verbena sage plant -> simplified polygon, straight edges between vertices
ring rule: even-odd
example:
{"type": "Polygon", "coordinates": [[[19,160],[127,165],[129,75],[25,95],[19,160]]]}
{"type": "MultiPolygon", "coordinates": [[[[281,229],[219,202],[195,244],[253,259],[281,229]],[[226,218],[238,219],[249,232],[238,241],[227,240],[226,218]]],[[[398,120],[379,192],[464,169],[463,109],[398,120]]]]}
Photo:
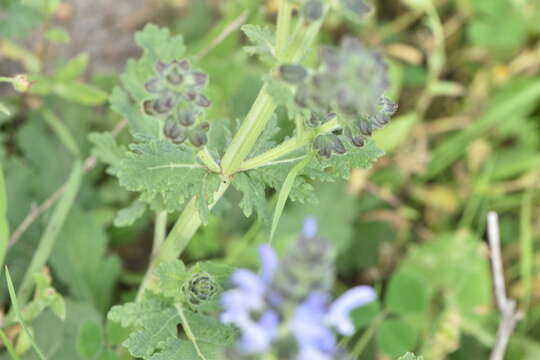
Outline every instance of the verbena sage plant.
{"type": "Polygon", "coordinates": [[[339,46],[321,46],[318,52],[319,65],[313,68],[306,66],[306,58],[314,49],[318,33],[327,14],[334,10],[358,21],[371,10],[362,0],[280,0],[276,29],[245,24],[242,29],[252,44],[244,49],[265,63],[269,70],[263,85],[245,118],[237,125],[207,117],[213,99],[204,91],[211,80],[186,49],[181,36],[171,36],[168,30],[150,24],[136,35],[136,42],[143,50],[142,58],[128,63],[126,72],[121,76],[122,86],[115,89],[110,99],[113,108],[127,119],[135,142],[126,149],[119,147],[110,133],[91,135],[96,155],[109,165],[109,173],[117,177],[124,188],[141,194],[131,207],[120,212],[117,222],[132,223],[148,208],[156,213],[156,235],[150,264],[135,301],[112,309],[108,317],[133,330],[124,344],[132,356],[145,359],[217,359],[231,349],[247,356],[267,351],[266,358],[330,359],[342,356],[332,329],[343,335],[353,334],[347,311],[374,298],[373,290],[366,287],[355,288],[331,304],[329,295],[333,279],[332,252],[327,243],[318,240],[309,221],[301,238],[278,267],[276,257],[270,247],[262,247],[263,273],[260,278],[244,270],[235,271],[231,282],[239,288],[219,294],[230,286],[231,267],[208,262],[198,263],[188,268],[178,259],[199,227],[207,222],[209,214],[230,187],[242,193],[240,206],[246,216],[257,215],[271,224],[271,239],[287,199],[303,202],[315,202],[314,183],[347,177],[352,168],[368,168],[382,153],[369,138],[374,131],[388,123],[397,106],[383,95],[389,86],[388,69],[381,55],[353,37],[344,37],[339,46]],[[276,144],[276,111],[282,107],[295,128],[281,143],[276,144]],[[278,195],[272,216],[265,196],[267,189],[274,189],[278,195]],[[168,213],[181,212],[170,232],[165,235],[168,213]],[[276,341],[288,357],[269,357],[276,341]],[[256,323],[247,310],[265,310],[256,323]],[[282,331],[291,332],[296,340],[288,344],[282,331]],[[221,324],[217,315],[222,311],[220,297],[225,307],[221,324]],[[263,305],[261,295],[269,291],[271,295],[263,305]],[[233,349],[239,334],[241,347],[233,349]],[[305,253],[306,249],[317,258],[316,262],[305,253]],[[316,278],[308,278],[315,270],[316,278]]]}

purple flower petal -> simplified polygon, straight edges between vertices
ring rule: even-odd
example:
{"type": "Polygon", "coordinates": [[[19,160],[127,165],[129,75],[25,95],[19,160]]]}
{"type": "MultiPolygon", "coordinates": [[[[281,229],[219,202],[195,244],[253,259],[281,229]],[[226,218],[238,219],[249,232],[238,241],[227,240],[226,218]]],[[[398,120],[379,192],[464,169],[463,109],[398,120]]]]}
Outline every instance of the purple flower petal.
{"type": "Polygon", "coordinates": [[[298,354],[296,359],[299,360],[332,360],[333,356],[330,354],[322,352],[314,348],[301,348],[299,353],[298,354]]]}
{"type": "Polygon", "coordinates": [[[302,232],[302,236],[309,239],[315,237],[317,233],[317,223],[315,217],[310,216],[310,217],[305,218],[302,232]]]}
{"type": "Polygon", "coordinates": [[[233,273],[232,278],[232,282],[246,293],[247,296],[251,295],[260,297],[264,294],[265,290],[265,285],[259,277],[253,272],[249,270],[245,269],[238,269],[233,273]]]}
{"type": "Polygon", "coordinates": [[[279,261],[277,255],[274,250],[270,245],[266,244],[259,247],[259,254],[261,262],[262,267],[261,272],[261,278],[265,284],[270,284],[274,273],[278,266],[279,261]]]}
{"type": "Polygon", "coordinates": [[[326,295],[321,293],[312,293],[305,302],[298,306],[295,312],[292,325],[292,331],[301,349],[302,348],[312,348],[327,352],[333,352],[335,347],[335,336],[324,323],[327,303],[328,299],[326,295]]]}
{"type": "Polygon", "coordinates": [[[239,342],[239,346],[242,352],[246,354],[256,354],[265,352],[270,346],[277,333],[277,328],[279,324],[279,318],[276,312],[271,311],[267,311],[261,318],[258,323],[250,320],[247,320],[240,324],[236,324],[240,327],[242,334],[239,342]]]}
{"type": "Polygon", "coordinates": [[[351,320],[349,315],[352,310],[356,308],[367,304],[375,300],[376,294],[373,288],[368,286],[358,286],[349,290],[343,294],[331,305],[327,318],[327,323],[335,328],[343,335],[352,335],[354,332],[354,325],[351,320]]]}

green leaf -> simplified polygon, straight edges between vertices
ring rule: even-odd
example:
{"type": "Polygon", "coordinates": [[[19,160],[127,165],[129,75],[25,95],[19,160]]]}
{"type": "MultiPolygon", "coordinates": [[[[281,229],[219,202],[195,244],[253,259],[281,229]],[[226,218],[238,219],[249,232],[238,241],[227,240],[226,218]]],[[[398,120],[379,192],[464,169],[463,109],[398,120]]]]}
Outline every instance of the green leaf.
{"type": "MultiPolygon", "coordinates": [[[[118,87],[114,88],[109,100],[112,109],[120,114],[128,120],[132,133],[137,134],[143,134],[157,136],[159,131],[159,122],[143,113],[139,105],[142,101],[142,99],[138,102],[134,102],[128,93],[124,90],[118,87]]],[[[144,94],[140,96],[144,99],[144,94]]]]}
{"type": "Polygon", "coordinates": [[[36,352],[41,360],[46,360],[46,359],[42,352],[36,343],[32,335],[30,330],[25,323],[22,316],[21,309],[19,307],[17,298],[13,284],[10,275],[8,268],[6,266],[5,271],[7,284],[10,297],[11,301],[12,309],[15,314],[17,320],[30,340],[35,352],[36,352]]]}
{"type": "Polygon", "coordinates": [[[89,57],[87,53],[82,53],[77,56],[73,58],[66,63],[58,69],[54,75],[55,80],[59,82],[70,82],[75,80],[81,76],[85,71],[88,65],[89,61],[89,57]]]}
{"type": "Polygon", "coordinates": [[[36,26],[42,21],[41,14],[37,10],[18,2],[16,2],[7,8],[6,12],[0,17],[0,33],[2,37],[9,40],[10,39],[23,38],[36,26]]]}
{"type": "Polygon", "coordinates": [[[93,358],[99,353],[103,350],[104,345],[103,330],[101,325],[92,321],[88,320],[82,324],[78,334],[77,345],[77,349],[80,355],[84,358],[93,358]]]}
{"type": "Polygon", "coordinates": [[[335,155],[328,159],[319,159],[320,163],[319,167],[330,173],[334,179],[341,178],[345,179],[349,177],[351,170],[355,168],[369,169],[376,160],[384,155],[384,152],[378,148],[373,140],[370,138],[362,148],[358,148],[354,146],[348,141],[343,142],[347,151],[344,155],[335,155]]]}
{"type": "Polygon", "coordinates": [[[114,225],[117,227],[123,227],[130,226],[146,212],[146,203],[139,200],[135,200],[131,205],[118,211],[118,212],[114,220],[114,225]]]}
{"type": "Polygon", "coordinates": [[[50,308],[60,319],[65,320],[66,314],[66,308],[64,299],[61,294],[56,291],[51,285],[51,279],[49,275],[40,272],[33,275],[36,286],[34,297],[31,302],[26,305],[22,311],[22,315],[25,321],[30,323],[42,313],[46,308],[50,308]]]}
{"type": "Polygon", "coordinates": [[[244,47],[244,50],[251,55],[257,55],[264,62],[269,64],[273,63],[275,50],[274,48],[275,44],[275,36],[273,32],[269,27],[256,25],[247,24],[242,26],[241,29],[245,34],[253,45],[244,47]]]}
{"type": "Polygon", "coordinates": [[[100,160],[109,165],[108,172],[115,175],[121,162],[125,157],[126,153],[126,149],[118,145],[114,137],[111,133],[107,132],[108,133],[93,133],[89,135],[89,140],[94,146],[92,150],[92,154],[96,156],[100,160]]]}
{"type": "Polygon", "coordinates": [[[389,311],[400,314],[411,313],[417,313],[425,311],[427,309],[429,297],[428,296],[428,292],[422,281],[423,280],[414,274],[401,271],[393,275],[389,283],[386,295],[386,309],[389,311]]]}
{"type": "Polygon", "coordinates": [[[99,88],[89,85],[81,83],[59,83],[54,86],[54,91],[60,96],[66,99],[66,100],[75,102],[84,105],[98,105],[103,103],[107,98],[107,94],[99,88]]]}
{"type": "Polygon", "coordinates": [[[150,297],[146,296],[143,301],[129,303],[113,306],[108,313],[108,319],[120,323],[123,327],[136,326],[141,326],[163,311],[169,305],[154,297],[150,297]]]}
{"type": "Polygon", "coordinates": [[[71,211],[58,238],[51,256],[50,262],[57,278],[68,287],[72,297],[91,304],[101,311],[105,311],[111,306],[113,291],[121,271],[120,259],[115,255],[107,255],[108,237],[106,232],[107,220],[103,218],[97,212],[85,211],[75,206],[71,211]]]}
{"type": "Polygon", "coordinates": [[[4,261],[7,251],[10,231],[9,230],[9,225],[7,219],[7,212],[8,202],[3,172],[2,166],[0,163],[0,268],[4,266],[4,261]]]}
{"type": "Polygon", "coordinates": [[[409,352],[405,354],[404,355],[399,357],[398,360],[421,360],[425,359],[421,356],[417,356],[413,353],[409,352]]]}
{"type": "MultiPolygon", "coordinates": [[[[122,186],[131,191],[141,192],[141,199],[149,203],[157,200],[162,203],[167,211],[180,210],[186,201],[192,197],[197,196],[205,201],[199,202],[199,207],[202,211],[204,207],[213,202],[213,195],[222,181],[218,175],[210,172],[197,161],[196,154],[189,148],[175,145],[167,141],[155,139],[144,143],[132,145],[126,159],[122,161],[117,175],[122,186]]],[[[200,212],[202,217],[209,211],[208,210],[200,212]]]]}
{"type": "Polygon", "coordinates": [[[170,262],[164,262],[160,263],[156,270],[156,275],[159,280],[160,287],[161,293],[174,299],[182,298],[182,288],[188,276],[186,269],[183,263],[179,260],[175,260],[170,262]]]}
{"type": "Polygon", "coordinates": [[[379,329],[377,335],[377,342],[381,350],[389,356],[396,357],[414,348],[416,344],[418,337],[416,329],[408,324],[406,321],[398,319],[385,319],[379,329]]]}
{"type": "Polygon", "coordinates": [[[253,179],[245,173],[239,173],[234,178],[232,184],[234,188],[243,194],[242,200],[240,201],[239,205],[242,209],[245,216],[250,217],[255,209],[263,219],[268,219],[269,215],[265,193],[265,185],[259,181],[253,179]]]}

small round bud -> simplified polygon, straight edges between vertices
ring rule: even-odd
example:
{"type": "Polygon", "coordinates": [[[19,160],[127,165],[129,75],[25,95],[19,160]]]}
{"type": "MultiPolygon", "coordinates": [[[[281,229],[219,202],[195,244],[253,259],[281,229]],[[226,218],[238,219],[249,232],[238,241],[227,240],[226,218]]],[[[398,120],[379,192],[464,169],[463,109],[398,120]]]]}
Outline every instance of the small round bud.
{"type": "Polygon", "coordinates": [[[316,21],[320,19],[322,17],[324,8],[321,0],[308,0],[304,5],[302,9],[302,15],[309,21],[316,21]]]}
{"type": "Polygon", "coordinates": [[[186,100],[190,102],[194,101],[198,96],[197,92],[196,92],[192,90],[187,90],[183,95],[186,100]]]}
{"type": "Polygon", "coordinates": [[[305,80],[308,74],[306,69],[302,65],[296,64],[284,64],[279,67],[280,77],[285,81],[294,84],[300,83],[305,80]]]}
{"type": "Polygon", "coordinates": [[[211,104],[211,102],[205,95],[199,94],[196,100],[196,104],[202,107],[206,108],[210,106],[211,104]]]}
{"type": "Polygon", "coordinates": [[[155,68],[158,73],[162,75],[163,75],[166,70],[170,67],[170,65],[165,63],[161,61],[157,61],[155,64],[155,68]]]}
{"type": "Polygon", "coordinates": [[[347,150],[341,140],[336,136],[334,142],[333,147],[333,151],[337,153],[338,154],[344,154],[348,151],[347,150]]]}
{"type": "Polygon", "coordinates": [[[171,117],[169,117],[166,121],[163,128],[163,132],[165,137],[172,139],[176,138],[182,134],[182,130],[178,123],[171,117]]]}
{"type": "Polygon", "coordinates": [[[206,73],[202,72],[193,72],[192,74],[193,80],[196,86],[199,87],[204,87],[207,85],[208,81],[208,76],[206,73]]]}
{"type": "Polygon", "coordinates": [[[160,79],[158,78],[152,78],[144,84],[144,87],[146,91],[153,94],[161,92],[164,88],[161,83],[160,79]]]}
{"type": "Polygon", "coordinates": [[[195,122],[195,117],[193,113],[193,112],[188,109],[184,110],[179,111],[178,115],[178,119],[181,125],[185,127],[189,127],[192,126],[195,122]]]}
{"type": "Polygon", "coordinates": [[[173,108],[174,104],[174,99],[169,95],[168,95],[163,98],[160,98],[153,101],[152,108],[155,113],[159,114],[163,114],[167,113],[173,108]]]}
{"type": "Polygon", "coordinates": [[[182,84],[184,80],[184,76],[176,69],[173,69],[168,75],[167,73],[166,79],[168,83],[174,86],[177,86],[182,84]]]}
{"type": "Polygon", "coordinates": [[[198,130],[197,130],[190,132],[189,137],[190,142],[194,145],[194,146],[199,147],[206,145],[208,141],[207,137],[204,131],[198,130]]]}
{"type": "Polygon", "coordinates": [[[313,148],[317,151],[318,155],[322,156],[323,157],[328,158],[331,156],[332,152],[333,145],[332,143],[328,141],[328,137],[323,135],[318,135],[315,139],[313,143],[313,148]]]}
{"type": "Polygon", "coordinates": [[[151,116],[157,115],[153,109],[153,105],[155,100],[145,100],[143,103],[143,111],[146,115],[151,116]]]}
{"type": "Polygon", "coordinates": [[[359,120],[361,121],[356,122],[356,125],[362,135],[367,136],[371,136],[373,133],[373,128],[372,124],[364,120],[359,120]]]}
{"type": "Polygon", "coordinates": [[[24,92],[28,91],[31,87],[32,86],[32,82],[28,79],[27,75],[23,74],[19,74],[14,77],[13,78],[12,84],[15,90],[19,92],[24,92]]]}
{"type": "Polygon", "coordinates": [[[186,59],[182,59],[184,60],[176,61],[177,65],[178,63],[179,68],[186,72],[190,70],[191,66],[191,63],[186,59]]]}

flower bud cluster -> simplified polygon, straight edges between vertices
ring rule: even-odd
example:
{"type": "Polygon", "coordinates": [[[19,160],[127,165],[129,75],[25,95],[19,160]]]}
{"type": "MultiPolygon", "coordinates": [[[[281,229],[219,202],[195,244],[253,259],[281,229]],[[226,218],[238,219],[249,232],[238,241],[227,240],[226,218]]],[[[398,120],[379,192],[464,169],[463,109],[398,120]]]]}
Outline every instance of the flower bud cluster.
{"type": "Polygon", "coordinates": [[[313,145],[321,156],[328,157],[334,152],[338,154],[345,151],[341,138],[346,138],[355,146],[359,147],[363,146],[367,137],[371,136],[376,129],[381,128],[389,122],[391,117],[397,110],[397,105],[384,96],[384,92],[389,88],[388,67],[380,53],[369,50],[357,39],[346,37],[339,48],[326,46],[322,47],[320,52],[321,66],[308,79],[298,86],[295,96],[295,101],[298,106],[310,110],[311,116],[306,122],[309,127],[317,127],[337,115],[343,131],[338,134],[333,134],[317,137],[313,145]]]}
{"type": "Polygon", "coordinates": [[[344,350],[339,348],[334,330],[340,334],[351,336],[354,332],[354,326],[349,315],[353,309],[364,305],[374,300],[376,295],[370,286],[360,286],[350,289],[332,303],[329,295],[334,279],[334,253],[331,245],[316,235],[316,224],[313,218],[307,218],[302,235],[291,247],[285,257],[280,261],[274,251],[268,244],[260,247],[262,270],[260,276],[246,269],[239,269],[233,274],[232,281],[236,287],[223,293],[221,300],[224,311],[220,317],[223,322],[233,324],[240,329],[241,335],[238,345],[231,357],[235,359],[250,359],[269,358],[295,360],[335,360],[350,359],[344,350]]]}
{"type": "Polygon", "coordinates": [[[308,22],[313,22],[319,20],[323,17],[324,11],[324,0],[292,0],[298,6],[300,13],[304,19],[308,22]]]}
{"type": "Polygon", "coordinates": [[[191,64],[188,60],[184,59],[165,63],[158,61],[155,65],[156,75],[144,84],[146,91],[155,96],[143,102],[143,110],[148,115],[164,119],[163,134],[174,143],[180,144],[188,140],[197,147],[207,144],[207,134],[209,127],[209,122],[198,122],[199,115],[212,103],[202,92],[208,83],[208,75],[204,72],[193,70],[191,64]]]}

